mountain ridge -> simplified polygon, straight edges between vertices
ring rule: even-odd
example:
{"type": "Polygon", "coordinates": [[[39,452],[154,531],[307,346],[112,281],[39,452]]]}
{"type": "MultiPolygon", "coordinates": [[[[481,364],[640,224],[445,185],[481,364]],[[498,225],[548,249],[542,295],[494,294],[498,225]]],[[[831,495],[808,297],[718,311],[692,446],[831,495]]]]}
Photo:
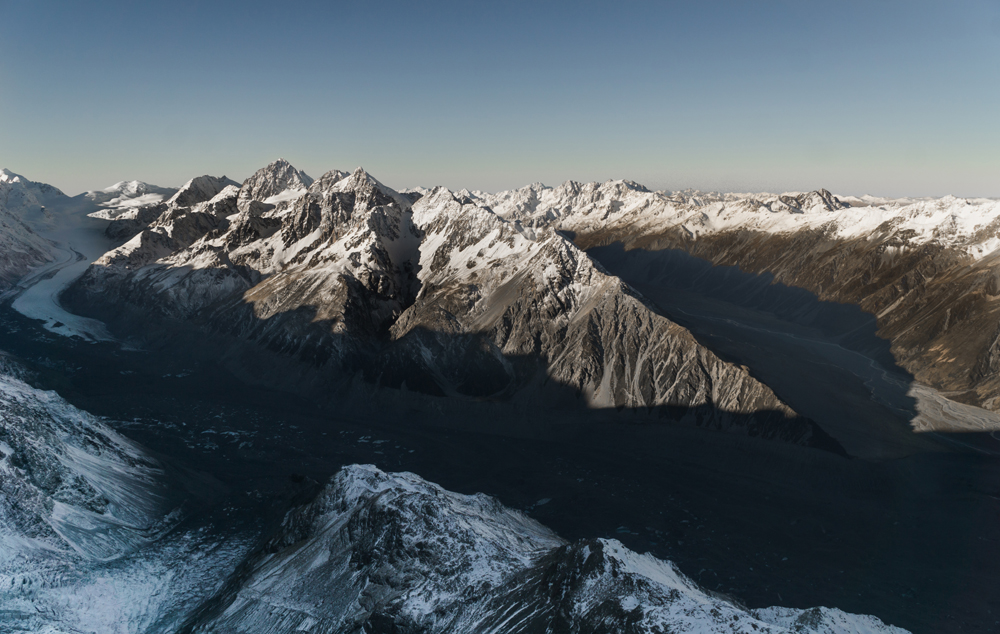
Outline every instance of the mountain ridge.
{"type": "Polygon", "coordinates": [[[330,380],[362,372],[367,379],[396,389],[406,385],[437,396],[462,394],[476,398],[508,398],[536,380],[537,365],[509,360],[536,358],[549,378],[574,390],[592,407],[648,409],[669,420],[672,407],[714,407],[717,414],[684,415],[685,422],[727,430],[741,416],[760,412],[760,425],[733,430],[825,446],[831,442],[815,425],[802,420],[744,369],[728,364],[704,348],[684,329],[655,312],[637,293],[610,276],[565,238],[550,230],[526,229],[471,201],[466,204],[441,187],[414,201],[389,189],[360,168],[351,173],[331,171],[300,194],[270,204],[266,200],[300,182],[296,168],[281,160],[259,170],[238,191],[235,213],[203,227],[183,242],[161,237],[178,230],[180,219],[163,216],[139,236],[94,264],[63,296],[80,308],[114,302],[211,331],[227,332],[255,347],[277,351],[317,368],[330,380]]]}

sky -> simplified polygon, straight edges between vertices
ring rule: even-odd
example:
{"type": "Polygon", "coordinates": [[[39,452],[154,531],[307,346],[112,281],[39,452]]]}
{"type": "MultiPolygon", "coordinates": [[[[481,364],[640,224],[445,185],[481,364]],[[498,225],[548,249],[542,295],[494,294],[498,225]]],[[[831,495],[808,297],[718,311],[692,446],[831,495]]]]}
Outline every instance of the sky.
{"type": "Polygon", "coordinates": [[[133,178],[172,187],[202,173],[243,179],[279,156],[312,175],[360,166],[392,188],[435,185],[493,191],[530,184],[629,178],[652,188],[733,191],[804,191],[824,187],[837,193],[894,196],[1000,196],[1000,0],[934,1],[829,0],[654,2],[300,2],[92,1],[0,0],[0,166],[75,194],[133,178]]]}

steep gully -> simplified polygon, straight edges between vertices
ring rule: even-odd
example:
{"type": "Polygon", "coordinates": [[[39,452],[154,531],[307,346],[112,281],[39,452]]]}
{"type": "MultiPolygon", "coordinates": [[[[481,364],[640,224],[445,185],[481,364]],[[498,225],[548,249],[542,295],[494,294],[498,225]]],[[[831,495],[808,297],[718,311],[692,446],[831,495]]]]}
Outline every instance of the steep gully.
{"type": "MultiPolygon", "coordinates": [[[[112,343],[54,342],[33,323],[5,307],[0,346],[34,363],[41,382],[87,410],[127,422],[121,431],[167,454],[200,465],[239,491],[271,491],[292,472],[322,480],[344,463],[374,462],[387,468],[411,470],[455,490],[491,492],[513,506],[524,508],[569,538],[614,535],[635,549],[674,560],[707,587],[735,593],[754,605],[826,603],[856,612],[871,613],[915,631],[990,631],[989,609],[1000,609],[988,589],[1000,551],[989,533],[997,518],[998,469],[992,457],[960,452],[911,433],[905,423],[918,408],[905,391],[909,378],[878,355],[856,331],[832,336],[821,328],[822,305],[811,320],[782,319],[752,306],[651,282],[636,275],[634,264],[611,249],[591,254],[722,355],[744,363],[798,410],[820,422],[841,442],[861,453],[869,444],[883,460],[846,460],[824,452],[691,429],[607,425],[574,417],[539,428],[490,429],[485,434],[472,415],[442,420],[431,412],[412,412],[405,421],[331,415],[300,399],[241,384],[207,359],[189,359],[176,350],[128,351],[112,343]],[[222,441],[222,432],[234,433],[233,442],[222,441]],[[870,426],[855,423],[860,415],[870,426]]],[[[991,452],[990,439],[975,437],[974,443],[991,452]]],[[[718,285],[715,289],[730,300],[738,295],[718,285]]],[[[59,288],[43,287],[46,296],[56,296],[59,288]]]]}

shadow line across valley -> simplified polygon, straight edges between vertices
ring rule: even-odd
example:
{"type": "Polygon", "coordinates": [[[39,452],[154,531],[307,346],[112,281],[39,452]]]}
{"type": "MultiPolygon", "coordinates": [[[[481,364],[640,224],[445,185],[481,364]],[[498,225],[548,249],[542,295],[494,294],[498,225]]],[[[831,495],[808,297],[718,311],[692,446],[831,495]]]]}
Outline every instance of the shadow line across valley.
{"type": "Polygon", "coordinates": [[[912,374],[896,364],[888,341],[878,336],[876,318],[853,305],[822,301],[808,291],[775,283],[772,275],[746,273],[737,267],[717,266],[680,250],[625,249],[621,242],[589,249],[588,253],[608,270],[641,292],[660,313],[689,329],[702,343],[730,362],[744,364],[798,413],[816,421],[852,455],[867,458],[889,458],[917,451],[931,450],[933,445],[966,445],[988,453],[1000,450],[1000,445],[987,433],[940,434],[914,434],[915,420],[920,414],[915,393],[934,393],[928,387],[916,386],[912,374]]]}
{"type": "MultiPolygon", "coordinates": [[[[254,345],[226,334],[208,334],[180,324],[142,322],[156,338],[141,351],[56,338],[6,307],[0,308],[0,348],[22,357],[35,371],[37,386],[56,390],[75,405],[115,421],[119,430],[163,455],[211,474],[233,491],[226,504],[252,515],[260,510],[246,501],[282,492],[305,477],[322,483],[345,464],[372,463],[388,471],[410,470],[453,491],[490,493],[509,506],[520,508],[569,539],[614,536],[632,549],[669,559],[704,587],[738,596],[754,607],[826,605],[868,614],[916,632],[989,632],[995,628],[1000,601],[995,592],[1000,543],[993,535],[1000,519],[1000,463],[990,455],[951,450],[909,430],[905,420],[915,407],[902,388],[911,378],[883,362],[889,344],[871,336],[875,325],[862,314],[827,314],[828,307],[782,301],[781,289],[759,288],[742,307],[751,327],[769,331],[778,319],[795,336],[836,342],[843,353],[817,345],[809,349],[814,356],[796,366],[797,340],[762,334],[749,353],[734,344],[748,331],[719,305],[737,296],[720,283],[714,296],[693,293],[695,285],[713,288],[682,256],[663,257],[658,275],[682,279],[659,295],[634,272],[657,266],[648,260],[632,261],[610,247],[591,255],[643,293],[663,314],[690,328],[715,352],[746,364],[798,411],[818,422],[855,457],[705,423],[727,420],[714,411],[587,410],[573,391],[544,383],[534,359],[514,359],[471,381],[463,393],[445,398],[402,379],[421,368],[397,368],[399,375],[365,376],[364,368],[334,385],[318,369],[324,357],[301,358],[281,337],[254,345]],[[855,354],[891,369],[872,388],[842,363],[855,354]],[[275,377],[287,385],[310,380],[306,393],[265,387],[275,377]],[[875,433],[849,417],[860,411],[888,430],[875,433]],[[517,378],[518,393],[506,394],[506,376],[517,378]],[[871,456],[856,457],[866,446],[879,448],[871,456]],[[668,424],[687,415],[694,424],[668,424]],[[711,322],[713,332],[691,326],[711,322]],[[802,388],[807,396],[782,393],[802,388]]],[[[462,347],[479,355],[475,340],[462,347]]],[[[294,319],[312,323],[307,310],[294,319]]],[[[397,367],[391,353],[383,367],[397,367]]]]}

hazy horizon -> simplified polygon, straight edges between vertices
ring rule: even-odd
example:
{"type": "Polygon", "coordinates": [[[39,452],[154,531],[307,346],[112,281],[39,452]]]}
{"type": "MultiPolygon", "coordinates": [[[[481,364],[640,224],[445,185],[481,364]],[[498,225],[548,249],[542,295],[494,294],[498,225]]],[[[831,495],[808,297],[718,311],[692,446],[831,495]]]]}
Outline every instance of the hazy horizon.
{"type": "Polygon", "coordinates": [[[842,195],[1000,197],[1000,128],[994,121],[1000,91],[1000,4],[983,0],[952,3],[711,2],[698,4],[516,3],[473,7],[447,2],[425,7],[393,2],[335,6],[324,3],[148,3],[100,2],[76,6],[1,0],[0,57],[12,61],[0,70],[0,166],[73,194],[133,179],[171,187],[205,173],[241,180],[280,156],[315,177],[330,169],[361,166],[393,188],[441,185],[493,192],[539,182],[634,180],[653,189],[753,192],[829,190],[842,195]]]}
{"type": "MultiPolygon", "coordinates": [[[[697,191],[707,194],[786,194],[805,193],[822,189],[826,189],[836,196],[850,196],[857,197],[872,196],[876,198],[925,198],[932,199],[953,195],[957,198],[980,199],[1000,199],[1000,196],[963,196],[955,194],[949,194],[925,196],[881,196],[865,192],[861,193],[838,191],[822,187],[815,187],[808,189],[748,190],[687,188],[677,189],[652,187],[643,182],[627,179],[606,179],[598,181],[582,181],[578,179],[569,179],[559,182],[547,182],[535,181],[502,190],[486,190],[463,187],[450,187],[452,191],[465,190],[490,194],[519,189],[539,183],[546,187],[555,188],[569,181],[584,182],[597,182],[601,183],[616,180],[631,180],[654,191],[665,191],[669,193],[688,191],[697,191]]],[[[392,183],[387,183],[362,165],[350,169],[332,168],[350,172],[360,167],[384,184],[397,191],[406,191],[419,188],[430,189],[440,185],[418,185],[396,186],[392,183]]],[[[119,183],[137,179],[126,179],[126,181],[120,180],[105,187],[99,187],[70,192],[60,188],[67,195],[74,196],[93,191],[110,188],[119,183]]],[[[5,169],[29,180],[59,186],[52,182],[32,177],[0,164],[0,169],[5,169]]],[[[238,177],[222,173],[209,175],[229,178],[242,184],[251,174],[238,177]]],[[[180,188],[184,183],[163,183],[143,181],[151,185],[169,188],[180,188]]],[[[312,178],[317,179],[329,169],[322,172],[311,172],[302,169],[312,178]]],[[[299,169],[295,164],[289,161],[294,166],[299,169]]]]}

